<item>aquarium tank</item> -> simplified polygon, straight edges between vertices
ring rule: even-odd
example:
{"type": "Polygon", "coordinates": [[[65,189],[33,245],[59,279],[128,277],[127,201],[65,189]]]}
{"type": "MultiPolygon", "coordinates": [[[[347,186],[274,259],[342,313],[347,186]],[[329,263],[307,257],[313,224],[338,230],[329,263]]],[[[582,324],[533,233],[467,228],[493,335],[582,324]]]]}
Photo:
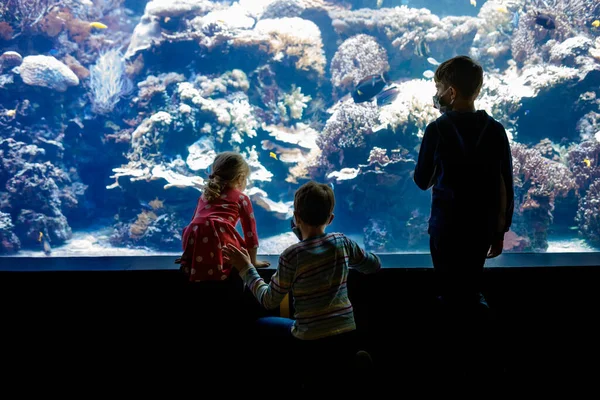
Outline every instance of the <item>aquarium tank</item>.
{"type": "Polygon", "coordinates": [[[511,142],[514,166],[515,206],[514,222],[505,239],[505,252],[594,252],[600,247],[600,1],[594,0],[138,0],[2,0],[0,6],[0,254],[6,256],[90,256],[179,254],[183,229],[189,222],[216,153],[234,150],[244,155],[252,171],[246,192],[253,202],[262,254],[277,254],[297,240],[290,229],[294,191],[309,179],[329,184],[336,194],[335,220],[329,230],[344,232],[377,253],[428,253],[427,227],[432,193],[418,189],[412,177],[424,128],[440,116],[431,99],[435,92],[433,73],[441,62],[457,55],[468,55],[484,66],[484,84],[476,104],[504,125],[511,142]],[[377,92],[364,99],[355,90],[368,79],[378,83],[377,92]]]}

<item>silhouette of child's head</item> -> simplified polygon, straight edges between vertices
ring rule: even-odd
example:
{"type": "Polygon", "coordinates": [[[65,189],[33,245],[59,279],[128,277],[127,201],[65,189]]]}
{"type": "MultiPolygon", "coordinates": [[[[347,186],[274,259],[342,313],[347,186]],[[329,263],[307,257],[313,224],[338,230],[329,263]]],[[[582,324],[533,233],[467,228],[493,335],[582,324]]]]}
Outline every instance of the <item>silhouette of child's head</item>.
{"type": "Polygon", "coordinates": [[[239,153],[233,152],[224,152],[217,155],[213,163],[209,177],[204,187],[203,195],[207,201],[211,201],[221,196],[222,191],[228,187],[234,187],[244,191],[246,185],[246,181],[250,174],[250,168],[244,159],[239,153]]]}
{"type": "Polygon", "coordinates": [[[437,98],[441,106],[448,109],[452,109],[452,106],[456,100],[464,102],[473,102],[479,94],[483,83],[483,70],[481,66],[469,57],[465,56],[458,56],[441,63],[435,72],[434,79],[437,90],[437,98]]]}
{"type": "Polygon", "coordinates": [[[317,227],[325,225],[330,222],[335,204],[335,197],[333,191],[330,186],[312,181],[310,181],[299,188],[295,193],[294,204],[295,215],[304,223],[311,226],[317,227]]]}

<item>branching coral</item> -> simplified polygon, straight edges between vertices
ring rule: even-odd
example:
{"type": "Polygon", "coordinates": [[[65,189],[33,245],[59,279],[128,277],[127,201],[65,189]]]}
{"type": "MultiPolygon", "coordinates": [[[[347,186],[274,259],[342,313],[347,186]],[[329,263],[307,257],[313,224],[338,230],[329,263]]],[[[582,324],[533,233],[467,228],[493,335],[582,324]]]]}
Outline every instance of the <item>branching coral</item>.
{"type": "Polygon", "coordinates": [[[90,68],[90,98],[92,105],[92,110],[98,114],[107,114],[111,112],[119,101],[133,90],[133,85],[126,75],[126,65],[121,53],[118,49],[113,49],[105,52],[100,55],[97,62],[90,68]]]}
{"type": "Polygon", "coordinates": [[[289,109],[289,114],[292,119],[298,120],[302,119],[304,109],[307,107],[307,103],[311,101],[312,97],[307,95],[302,94],[300,87],[293,86],[291,92],[284,95],[284,98],[282,102],[278,103],[280,113],[284,118],[288,114],[287,110],[289,109]]]}
{"type": "Polygon", "coordinates": [[[12,37],[15,38],[24,33],[30,33],[36,26],[59,2],[59,0],[8,0],[6,5],[9,13],[15,21],[17,21],[19,33],[12,37]]]}
{"type": "Polygon", "coordinates": [[[198,89],[188,82],[183,82],[178,85],[178,92],[182,101],[191,103],[202,111],[214,115],[218,124],[222,126],[217,133],[220,141],[222,141],[226,132],[230,132],[230,144],[243,143],[243,137],[255,137],[257,133],[256,130],[259,126],[259,123],[255,117],[253,106],[250,105],[247,95],[241,92],[236,93],[227,99],[212,99],[203,97],[198,89]]]}

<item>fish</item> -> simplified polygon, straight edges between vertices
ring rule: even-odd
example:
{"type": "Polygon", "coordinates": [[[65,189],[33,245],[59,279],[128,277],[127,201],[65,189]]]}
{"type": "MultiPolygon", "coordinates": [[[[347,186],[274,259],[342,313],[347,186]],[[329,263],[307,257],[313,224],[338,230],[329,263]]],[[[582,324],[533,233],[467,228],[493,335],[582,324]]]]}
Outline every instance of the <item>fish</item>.
{"type": "Polygon", "coordinates": [[[276,160],[278,160],[277,155],[276,153],[272,152],[271,153],[270,151],[269,156],[272,158],[276,160]]]}
{"type": "Polygon", "coordinates": [[[552,30],[556,28],[556,23],[554,17],[548,14],[546,14],[538,12],[535,21],[536,24],[548,30],[552,30]]]}
{"type": "Polygon", "coordinates": [[[391,86],[383,91],[379,94],[377,96],[377,105],[381,107],[385,105],[390,104],[396,99],[399,93],[397,86],[391,86]]]}
{"type": "Polygon", "coordinates": [[[507,5],[501,5],[495,9],[498,10],[496,11],[503,13],[508,13],[509,11],[507,7],[505,6],[507,5]]]}
{"type": "Polygon", "coordinates": [[[591,25],[595,28],[599,28],[600,26],[600,20],[596,20],[594,21],[593,21],[591,25]]]}
{"type": "Polygon", "coordinates": [[[98,29],[106,29],[108,28],[107,25],[104,24],[100,22],[91,22],[90,25],[90,27],[98,29]]]}
{"type": "Polygon", "coordinates": [[[435,74],[434,72],[430,70],[427,70],[423,72],[423,76],[428,79],[429,79],[433,78],[435,74]]]}
{"type": "Polygon", "coordinates": [[[51,252],[52,250],[48,240],[44,237],[44,235],[40,230],[38,237],[38,243],[42,243],[42,247],[44,252],[47,256],[51,255],[51,252]]]}
{"type": "Polygon", "coordinates": [[[583,161],[583,162],[588,168],[591,167],[591,161],[587,158],[586,157],[583,161]]]}
{"type": "Polygon", "coordinates": [[[140,201],[140,205],[143,210],[151,211],[155,210],[154,209],[149,203],[144,201],[140,201]]]}
{"type": "Polygon", "coordinates": [[[368,76],[364,78],[357,84],[355,89],[352,93],[352,96],[355,103],[360,103],[368,101],[372,99],[384,89],[387,84],[386,77],[385,79],[384,74],[374,74],[368,76]]]}
{"type": "Polygon", "coordinates": [[[377,8],[381,8],[381,7],[383,4],[383,0],[377,0],[377,8]]]}
{"type": "Polygon", "coordinates": [[[515,29],[518,28],[520,18],[519,13],[520,12],[515,12],[513,15],[512,21],[511,22],[513,26],[515,29]]]}
{"type": "Polygon", "coordinates": [[[59,54],[59,50],[55,49],[51,49],[49,52],[49,53],[51,56],[55,56],[59,54]]]}
{"type": "Polygon", "coordinates": [[[16,116],[16,109],[12,109],[10,110],[6,110],[4,114],[5,114],[6,117],[12,118],[16,116]]]}
{"type": "Polygon", "coordinates": [[[428,63],[430,63],[432,65],[437,66],[441,64],[438,61],[432,57],[428,57],[430,58],[427,58],[428,63]]]}
{"type": "Polygon", "coordinates": [[[429,57],[430,50],[426,40],[422,39],[418,39],[416,43],[414,54],[419,57],[429,57]]]}
{"type": "Polygon", "coordinates": [[[470,0],[470,4],[474,7],[478,6],[477,5],[477,4],[476,0],[470,0]]]}

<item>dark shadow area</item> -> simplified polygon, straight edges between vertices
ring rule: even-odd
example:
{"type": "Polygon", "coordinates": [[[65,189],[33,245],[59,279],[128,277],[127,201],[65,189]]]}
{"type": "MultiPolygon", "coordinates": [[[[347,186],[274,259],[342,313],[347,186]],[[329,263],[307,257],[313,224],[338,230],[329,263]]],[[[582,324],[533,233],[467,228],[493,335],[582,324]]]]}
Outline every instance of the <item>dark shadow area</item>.
{"type": "MultiPolygon", "coordinates": [[[[599,267],[492,268],[485,271],[485,293],[492,313],[460,323],[456,315],[446,315],[438,306],[431,288],[433,271],[428,268],[385,268],[376,276],[349,275],[349,290],[362,340],[361,346],[371,354],[376,369],[370,382],[360,381],[369,393],[385,390],[435,389],[444,379],[466,387],[482,382],[488,383],[486,392],[498,393],[517,381],[533,386],[534,378],[550,384],[556,379],[567,382],[600,372],[596,361],[600,354],[597,328],[599,267]],[[420,387],[422,381],[437,382],[432,386],[420,387]]],[[[2,338],[5,365],[15,374],[34,366],[48,376],[56,376],[58,384],[70,385],[70,379],[101,379],[107,385],[130,374],[126,381],[155,377],[165,382],[191,370],[181,364],[191,362],[195,379],[216,373],[206,358],[209,350],[221,354],[220,362],[232,369],[226,380],[234,383],[236,374],[250,374],[254,382],[267,384],[293,360],[286,359],[285,349],[269,346],[254,349],[248,332],[241,327],[226,341],[214,338],[207,342],[198,341],[207,323],[198,311],[202,307],[182,302],[182,281],[176,270],[122,271],[4,272],[0,273],[0,299],[3,311],[2,338]],[[271,357],[274,371],[251,371],[253,357],[271,357]]],[[[268,313],[255,304],[244,311],[250,318],[277,314],[278,310],[268,313]]],[[[261,271],[267,280],[273,269],[261,271]]],[[[247,291],[249,305],[255,300],[247,291]]],[[[349,379],[349,387],[360,382],[349,379]]]]}

